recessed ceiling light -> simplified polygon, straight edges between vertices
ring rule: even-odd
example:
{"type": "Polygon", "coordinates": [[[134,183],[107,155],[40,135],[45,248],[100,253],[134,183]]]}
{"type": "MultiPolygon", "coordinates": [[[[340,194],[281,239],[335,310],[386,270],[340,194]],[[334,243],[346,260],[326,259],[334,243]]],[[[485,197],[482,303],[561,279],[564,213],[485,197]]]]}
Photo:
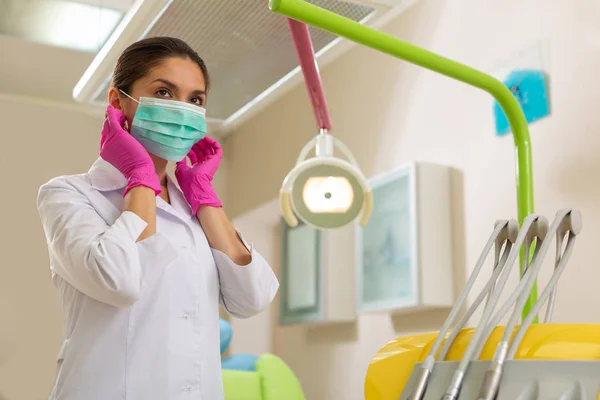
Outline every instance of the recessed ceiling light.
{"type": "Polygon", "coordinates": [[[12,2],[0,16],[0,33],[14,36],[46,44],[90,52],[97,52],[105,42],[123,16],[122,12],[108,8],[66,0],[36,1],[12,2]]]}

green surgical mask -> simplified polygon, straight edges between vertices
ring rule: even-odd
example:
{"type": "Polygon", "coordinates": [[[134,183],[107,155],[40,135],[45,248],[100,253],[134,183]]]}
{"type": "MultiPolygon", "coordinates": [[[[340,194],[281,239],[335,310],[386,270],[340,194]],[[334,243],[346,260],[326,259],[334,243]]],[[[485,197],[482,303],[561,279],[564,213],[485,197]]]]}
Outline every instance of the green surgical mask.
{"type": "Polygon", "coordinates": [[[121,92],[139,104],[132,123],[131,132],[132,136],[142,144],[147,151],[161,158],[171,161],[180,161],[184,159],[194,144],[204,137],[206,133],[205,109],[189,103],[178,101],[144,97],[137,101],[121,90],[121,92]]]}

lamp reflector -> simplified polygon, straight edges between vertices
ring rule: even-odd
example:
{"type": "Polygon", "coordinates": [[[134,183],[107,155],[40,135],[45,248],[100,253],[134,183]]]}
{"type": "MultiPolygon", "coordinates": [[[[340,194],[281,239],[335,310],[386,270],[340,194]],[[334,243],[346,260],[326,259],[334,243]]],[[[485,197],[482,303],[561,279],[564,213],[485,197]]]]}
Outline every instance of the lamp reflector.
{"type": "Polygon", "coordinates": [[[328,160],[324,157],[323,163],[312,166],[299,173],[296,177],[292,186],[291,195],[292,208],[299,219],[311,226],[321,229],[329,229],[341,227],[353,221],[361,212],[364,200],[363,191],[358,177],[348,168],[338,165],[327,164],[328,160]]]}
{"type": "Polygon", "coordinates": [[[354,200],[353,188],[348,179],[342,176],[330,176],[326,177],[311,177],[306,182],[303,189],[303,200],[310,212],[315,213],[344,213],[348,211],[352,205],[354,200]]]}

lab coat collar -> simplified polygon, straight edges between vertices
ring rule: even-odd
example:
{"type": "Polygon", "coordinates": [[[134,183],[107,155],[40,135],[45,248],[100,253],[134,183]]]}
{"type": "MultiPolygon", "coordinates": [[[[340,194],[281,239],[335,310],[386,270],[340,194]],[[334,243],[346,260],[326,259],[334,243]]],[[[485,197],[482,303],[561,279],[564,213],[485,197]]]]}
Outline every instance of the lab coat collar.
{"type": "MultiPolygon", "coordinates": [[[[99,191],[111,191],[123,189],[127,186],[127,179],[112,165],[103,159],[99,157],[94,163],[88,172],[91,182],[92,187],[99,191]]],[[[188,217],[193,217],[192,211],[183,194],[177,184],[167,174],[167,185],[169,192],[171,202],[171,206],[162,199],[157,199],[157,206],[174,215],[180,217],[173,209],[176,209],[188,217]]]]}
{"type": "Polygon", "coordinates": [[[125,188],[127,184],[127,179],[112,165],[100,157],[93,164],[88,172],[88,176],[90,177],[92,187],[97,190],[102,191],[111,191],[125,188]]]}

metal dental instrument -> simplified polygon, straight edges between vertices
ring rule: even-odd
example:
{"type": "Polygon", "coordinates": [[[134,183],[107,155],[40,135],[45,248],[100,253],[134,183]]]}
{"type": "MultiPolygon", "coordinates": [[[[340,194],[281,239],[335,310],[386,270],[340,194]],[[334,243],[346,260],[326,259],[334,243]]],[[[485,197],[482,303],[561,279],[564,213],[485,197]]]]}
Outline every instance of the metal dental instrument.
{"type": "MultiPolygon", "coordinates": [[[[582,226],[582,217],[580,212],[576,210],[572,210],[569,214],[567,219],[563,222],[567,225],[561,227],[557,233],[556,240],[556,258],[557,262],[556,268],[558,268],[558,264],[565,254],[564,251],[561,255],[564,238],[569,233],[568,244],[571,239],[571,235],[576,236],[581,232],[582,226]],[[561,236],[561,229],[565,230],[565,234],[561,236]]],[[[544,322],[547,323],[551,321],[554,308],[554,304],[557,290],[557,285],[555,285],[549,297],[546,309],[544,322]]]]}
{"type": "MultiPolygon", "coordinates": [[[[421,400],[426,392],[428,381],[432,371],[435,361],[435,356],[441,345],[446,334],[456,319],[472,288],[491,250],[492,245],[495,245],[495,251],[494,270],[492,276],[474,303],[479,305],[483,299],[494,285],[495,281],[505,264],[513,244],[516,239],[518,232],[518,223],[514,220],[502,220],[495,223],[495,228],[480,256],[464,288],[450,312],[424,361],[421,365],[421,372],[416,386],[408,398],[410,400],[421,400]],[[504,250],[501,258],[500,255],[504,245],[504,250]]],[[[457,326],[453,329],[453,334],[460,330],[462,319],[457,326]]],[[[471,306],[468,313],[470,317],[477,307],[471,306]]]]}
{"type": "MultiPolygon", "coordinates": [[[[557,232],[557,261],[555,270],[548,284],[540,296],[534,307],[538,312],[548,298],[553,299],[556,293],[557,283],[567,264],[573,250],[576,238],[582,230],[582,217],[580,212],[576,210],[570,210],[569,214],[563,218],[560,226],[557,232]],[[565,236],[567,236],[567,243],[564,252],[560,253],[565,236]]],[[[507,359],[513,359],[519,346],[521,341],[534,319],[534,313],[531,316],[526,318],[515,335],[512,341],[507,355],[507,359]]],[[[550,303],[549,301],[546,316],[551,315],[550,303]]]]}
{"type": "MultiPolygon", "coordinates": [[[[535,237],[539,237],[547,232],[547,218],[533,214],[525,219],[506,263],[506,267],[501,272],[493,292],[488,303],[483,312],[480,325],[475,331],[452,378],[451,382],[442,399],[443,400],[456,400],[459,395],[467,368],[472,358],[474,351],[478,348],[480,339],[487,339],[482,336],[489,321],[514,265],[523,244],[528,238],[535,237]]],[[[525,282],[520,282],[521,287],[525,282]]]]}
{"type": "Polygon", "coordinates": [[[524,251],[523,264],[521,268],[522,273],[520,282],[508,298],[494,315],[487,325],[483,327],[484,332],[473,354],[474,359],[478,359],[483,348],[492,332],[517,301],[512,315],[506,325],[504,335],[506,340],[507,331],[510,339],[510,335],[518,321],[519,316],[517,310],[519,313],[526,300],[524,291],[529,287],[529,282],[525,276],[533,262],[537,259],[539,252],[539,247],[547,235],[548,231],[548,226],[547,221],[544,223],[539,223],[537,232],[529,232],[523,245],[524,251]],[[535,239],[536,239],[534,255],[530,262],[529,252],[535,239]]]}
{"type": "Polygon", "coordinates": [[[495,284],[499,275],[502,271],[505,265],[513,245],[518,234],[518,225],[515,220],[510,220],[511,224],[516,224],[511,227],[511,237],[507,243],[502,256],[502,260],[498,264],[496,261],[492,275],[478,296],[462,318],[456,325],[447,339],[438,356],[438,360],[444,361],[457,336],[466,325],[473,314],[479,307],[484,298],[486,298],[486,302],[484,309],[488,306],[492,294],[495,288],[495,284]]]}
{"type": "MultiPolygon", "coordinates": [[[[505,361],[513,359],[524,336],[533,321],[533,317],[529,316],[525,319],[512,340],[510,339],[519,316],[520,306],[524,304],[524,294],[536,279],[550,244],[549,239],[535,248],[539,250],[535,256],[530,268],[526,272],[522,280],[528,282],[520,294],[520,298],[514,310],[510,321],[507,325],[502,339],[497,348],[492,361],[487,370],[478,396],[479,400],[494,400],[497,396],[500,385],[505,361]]],[[[533,315],[537,314],[548,299],[555,297],[558,280],[566,267],[574,246],[576,237],[581,230],[581,214],[577,211],[565,209],[558,212],[548,234],[556,236],[556,244],[555,267],[552,277],[532,309],[533,315]],[[561,255],[563,240],[568,234],[568,240],[564,251],[561,255]]],[[[552,310],[550,303],[545,317],[551,316],[552,310]]]]}

